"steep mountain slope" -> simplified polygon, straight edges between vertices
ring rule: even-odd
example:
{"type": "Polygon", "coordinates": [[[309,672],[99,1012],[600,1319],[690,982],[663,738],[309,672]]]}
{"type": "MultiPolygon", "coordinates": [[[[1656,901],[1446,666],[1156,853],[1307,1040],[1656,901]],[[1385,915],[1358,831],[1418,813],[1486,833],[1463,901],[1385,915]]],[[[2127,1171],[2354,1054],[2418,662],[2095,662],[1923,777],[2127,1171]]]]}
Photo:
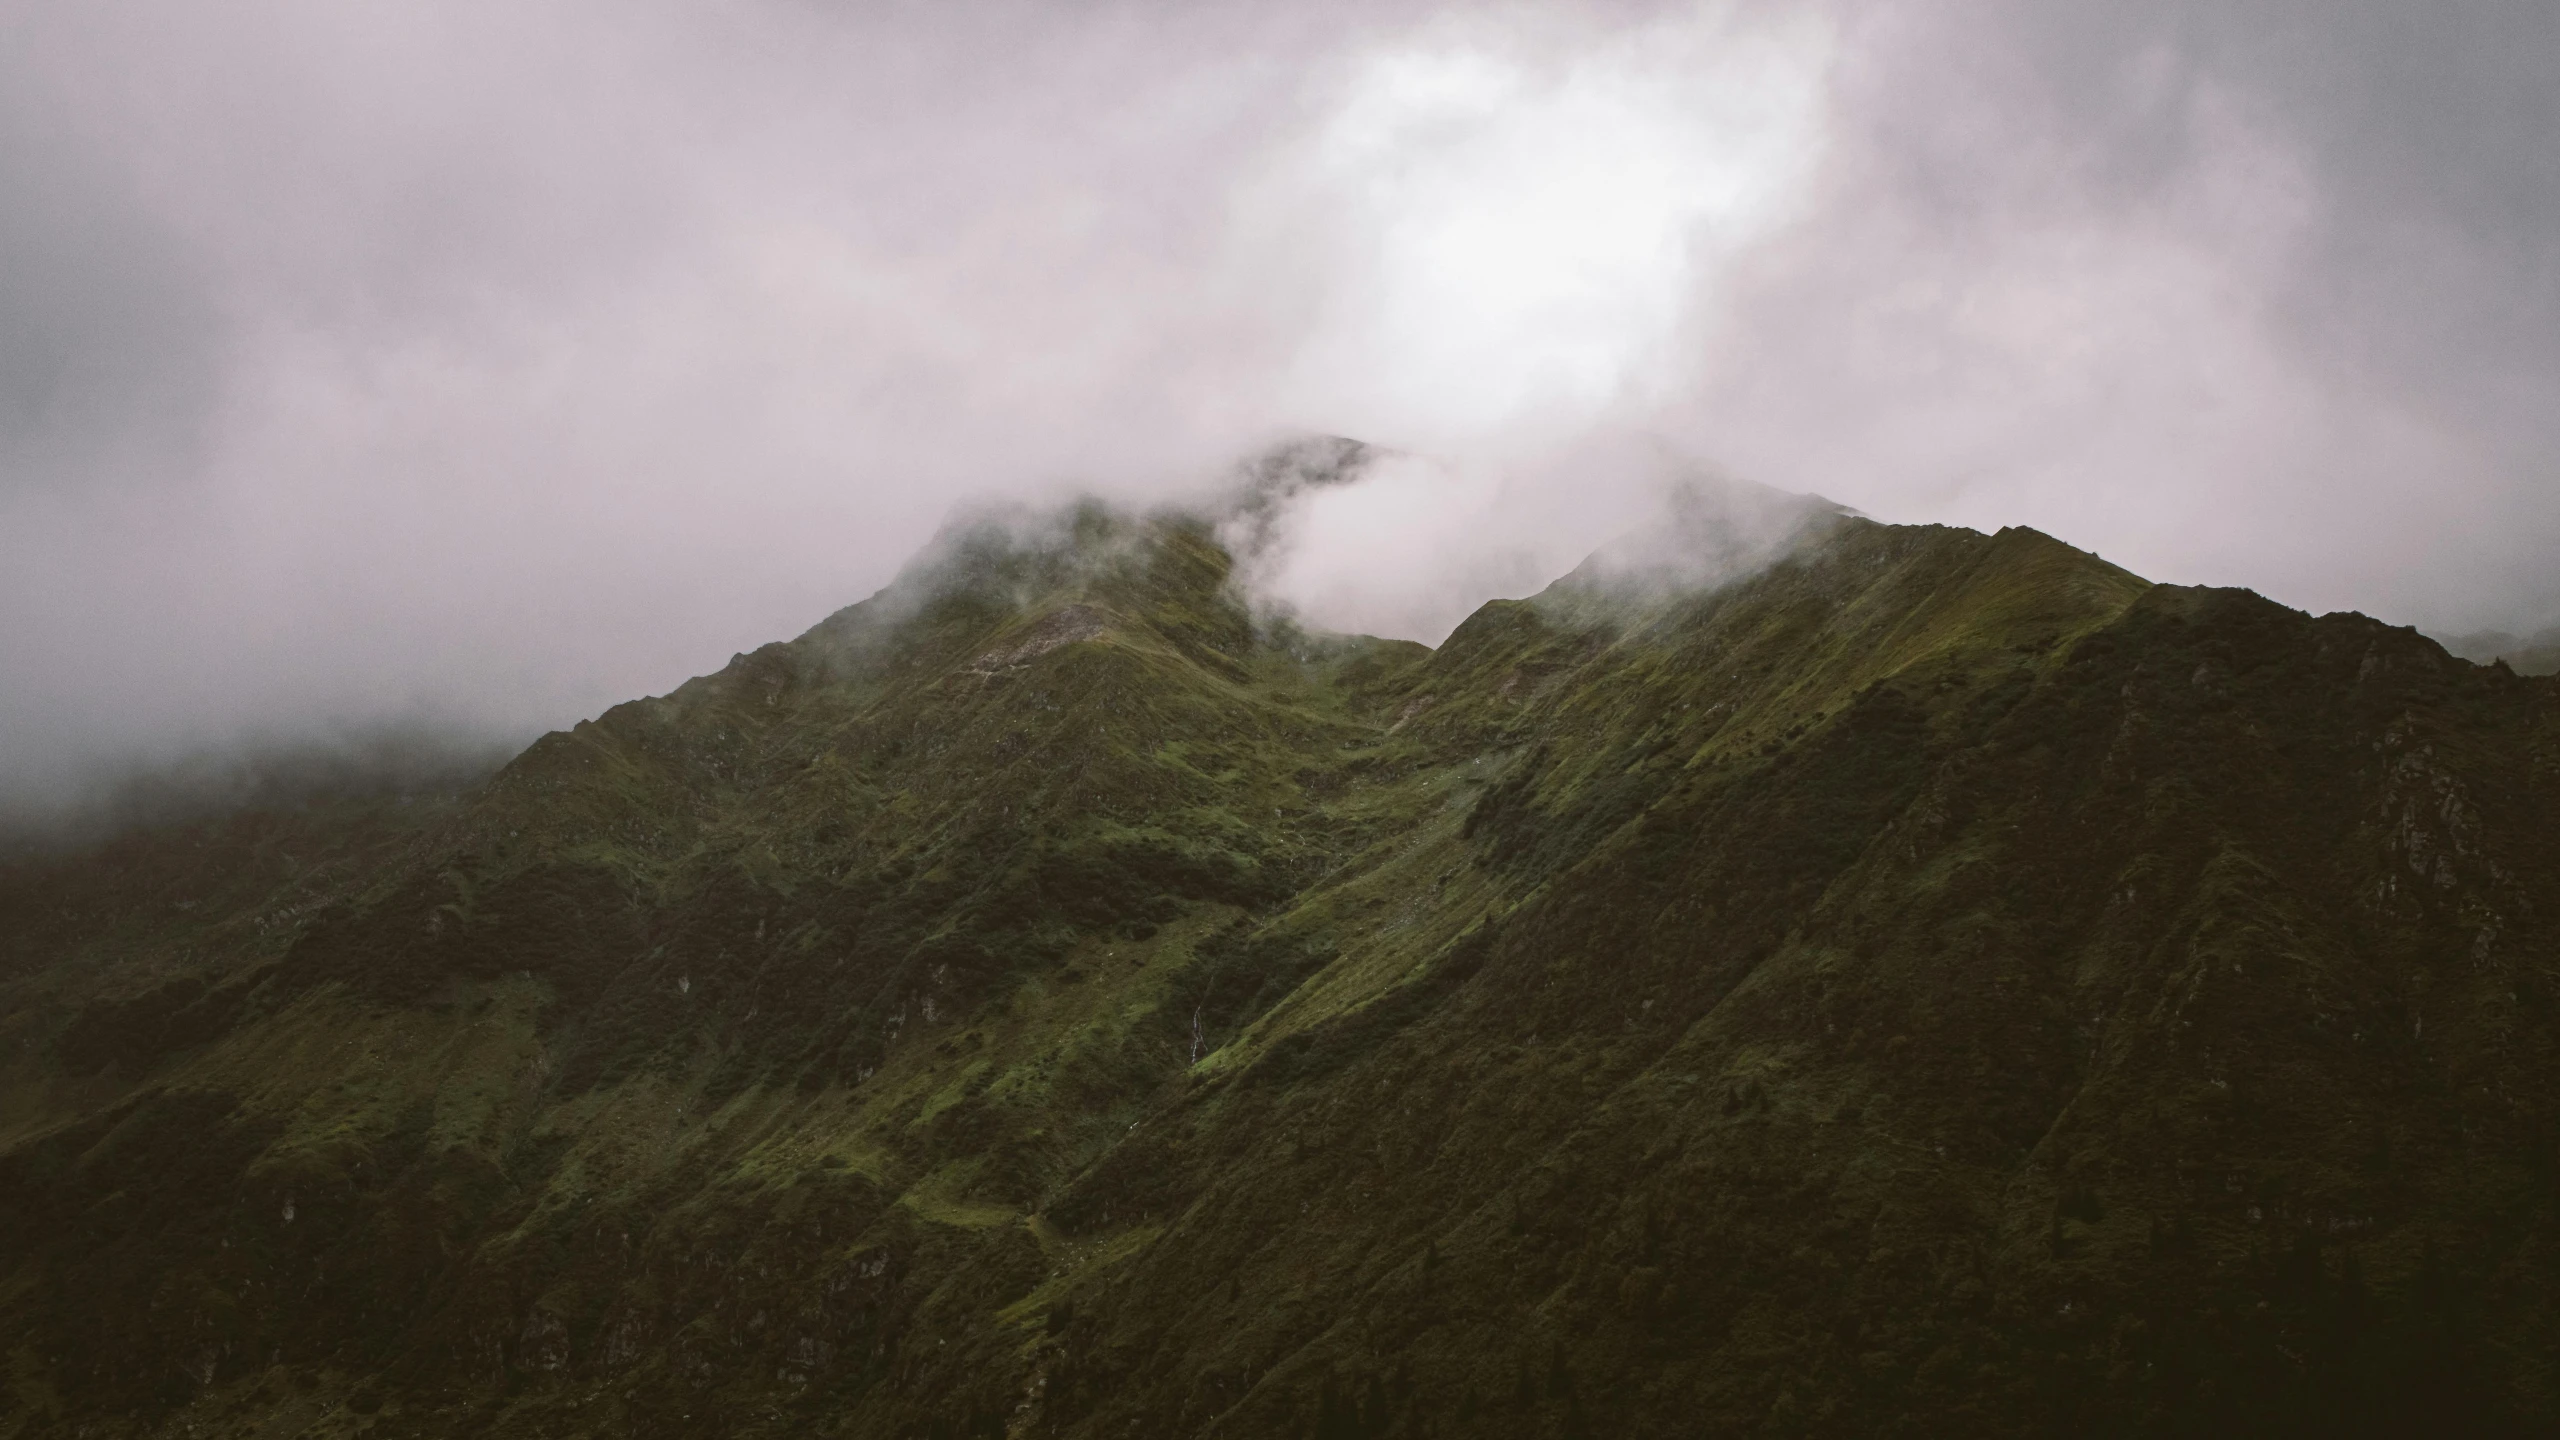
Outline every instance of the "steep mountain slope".
{"type": "Polygon", "coordinates": [[[2560,853],[2560,683],[2466,665],[2408,630],[2142,581],[2046,538],[1818,517],[1765,569],[1706,590],[1625,589],[1595,571],[1479,612],[1437,649],[1255,624],[1209,524],[1084,507],[1038,527],[989,527],[803,637],[539,743],[468,793],[249,812],[14,864],[0,883],[0,1327],[12,1434],[1594,1435],[2523,1430],[2555,1419],[2560,853]]]}

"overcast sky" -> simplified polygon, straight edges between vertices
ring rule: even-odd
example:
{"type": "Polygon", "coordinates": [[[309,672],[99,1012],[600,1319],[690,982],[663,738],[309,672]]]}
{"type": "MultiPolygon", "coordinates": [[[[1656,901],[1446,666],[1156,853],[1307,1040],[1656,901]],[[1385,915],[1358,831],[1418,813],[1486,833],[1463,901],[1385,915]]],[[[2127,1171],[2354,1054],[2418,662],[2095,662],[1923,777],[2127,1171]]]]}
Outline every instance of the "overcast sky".
{"type": "Polygon", "coordinates": [[[418,718],[525,734],[676,683],[870,592],[967,496],[1179,495],[1277,434],[1343,432],[1409,453],[1363,488],[1313,499],[1263,583],[1320,622],[1434,639],[1483,598],[1533,589],[1651,512],[1664,476],[1689,466],[1830,497],[1888,520],[2034,525],[2160,580],[2248,585],[2308,610],[2351,608],[2435,629],[2540,627],[2560,611],[2560,7],[2543,0],[1896,0],[1896,4],[1072,4],[436,0],[0,0],[0,799],[24,807],[71,795],[98,766],[257,737],[418,718]]]}

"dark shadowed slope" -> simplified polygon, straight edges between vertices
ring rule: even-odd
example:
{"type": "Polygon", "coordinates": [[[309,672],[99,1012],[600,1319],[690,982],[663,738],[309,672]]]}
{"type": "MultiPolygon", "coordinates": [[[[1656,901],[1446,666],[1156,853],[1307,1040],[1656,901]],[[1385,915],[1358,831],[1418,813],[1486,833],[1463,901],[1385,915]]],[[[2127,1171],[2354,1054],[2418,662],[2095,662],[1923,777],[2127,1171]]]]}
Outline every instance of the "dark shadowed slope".
{"type": "Polygon", "coordinates": [[[2526,1431],[2558,1420],[2560,1128],[2560,684],[2460,662],[2409,630],[2142,581],[2046,538],[1822,518],[1767,569],[1708,591],[1612,590],[1587,577],[1477,613],[1439,649],[1255,625],[1207,525],[1085,508],[1034,531],[988,529],[805,636],[536,744],[477,792],[428,804],[232,815],[13,868],[0,883],[0,1341],[11,1358],[0,1432],[178,1433],[1428,1436],[2526,1431]]]}

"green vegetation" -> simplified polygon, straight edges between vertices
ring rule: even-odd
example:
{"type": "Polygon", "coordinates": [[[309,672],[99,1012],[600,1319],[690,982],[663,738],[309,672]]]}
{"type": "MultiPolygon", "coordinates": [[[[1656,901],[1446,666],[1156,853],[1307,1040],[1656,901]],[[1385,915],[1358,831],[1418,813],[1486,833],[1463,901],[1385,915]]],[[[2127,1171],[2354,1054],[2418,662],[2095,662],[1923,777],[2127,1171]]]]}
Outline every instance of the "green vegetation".
{"type": "Polygon", "coordinates": [[[1566,1436],[2540,1432],[2560,1418],[2560,683],[2464,664],[2409,630],[2143,581],[2045,537],[1824,519],[1767,569],[1703,593],[1619,594],[1585,578],[1481,610],[1439,648],[1309,633],[1247,612],[1209,524],[1094,507],[964,533],[881,595],[674,691],[545,738],[478,785],[252,801],[0,870],[0,1435],[1566,1436]]]}

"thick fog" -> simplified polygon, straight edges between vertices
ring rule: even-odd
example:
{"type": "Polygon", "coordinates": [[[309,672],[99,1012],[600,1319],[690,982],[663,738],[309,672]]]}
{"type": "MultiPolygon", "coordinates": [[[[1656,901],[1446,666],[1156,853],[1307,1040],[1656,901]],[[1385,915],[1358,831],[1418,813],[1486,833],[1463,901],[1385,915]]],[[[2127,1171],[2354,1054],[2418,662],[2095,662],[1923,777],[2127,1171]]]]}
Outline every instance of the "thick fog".
{"type": "Polygon", "coordinates": [[[1532,590],[1658,511],[1679,476],[1704,473],[1812,492],[1889,520],[2035,525],[2158,579],[2248,585],[2307,609],[2355,608],[2432,629],[2536,631],[2560,610],[2560,9],[2540,0],[2265,0],[1551,5],[820,3],[0,0],[0,808],[42,811],[131,762],[388,727],[522,735],[676,683],[876,589],[959,501],[1094,491],[1138,502],[1197,493],[1276,436],[1345,433],[1400,452],[1359,487],[1309,491],[1255,579],[1318,623],[1435,639],[1483,598],[1532,590]]]}

